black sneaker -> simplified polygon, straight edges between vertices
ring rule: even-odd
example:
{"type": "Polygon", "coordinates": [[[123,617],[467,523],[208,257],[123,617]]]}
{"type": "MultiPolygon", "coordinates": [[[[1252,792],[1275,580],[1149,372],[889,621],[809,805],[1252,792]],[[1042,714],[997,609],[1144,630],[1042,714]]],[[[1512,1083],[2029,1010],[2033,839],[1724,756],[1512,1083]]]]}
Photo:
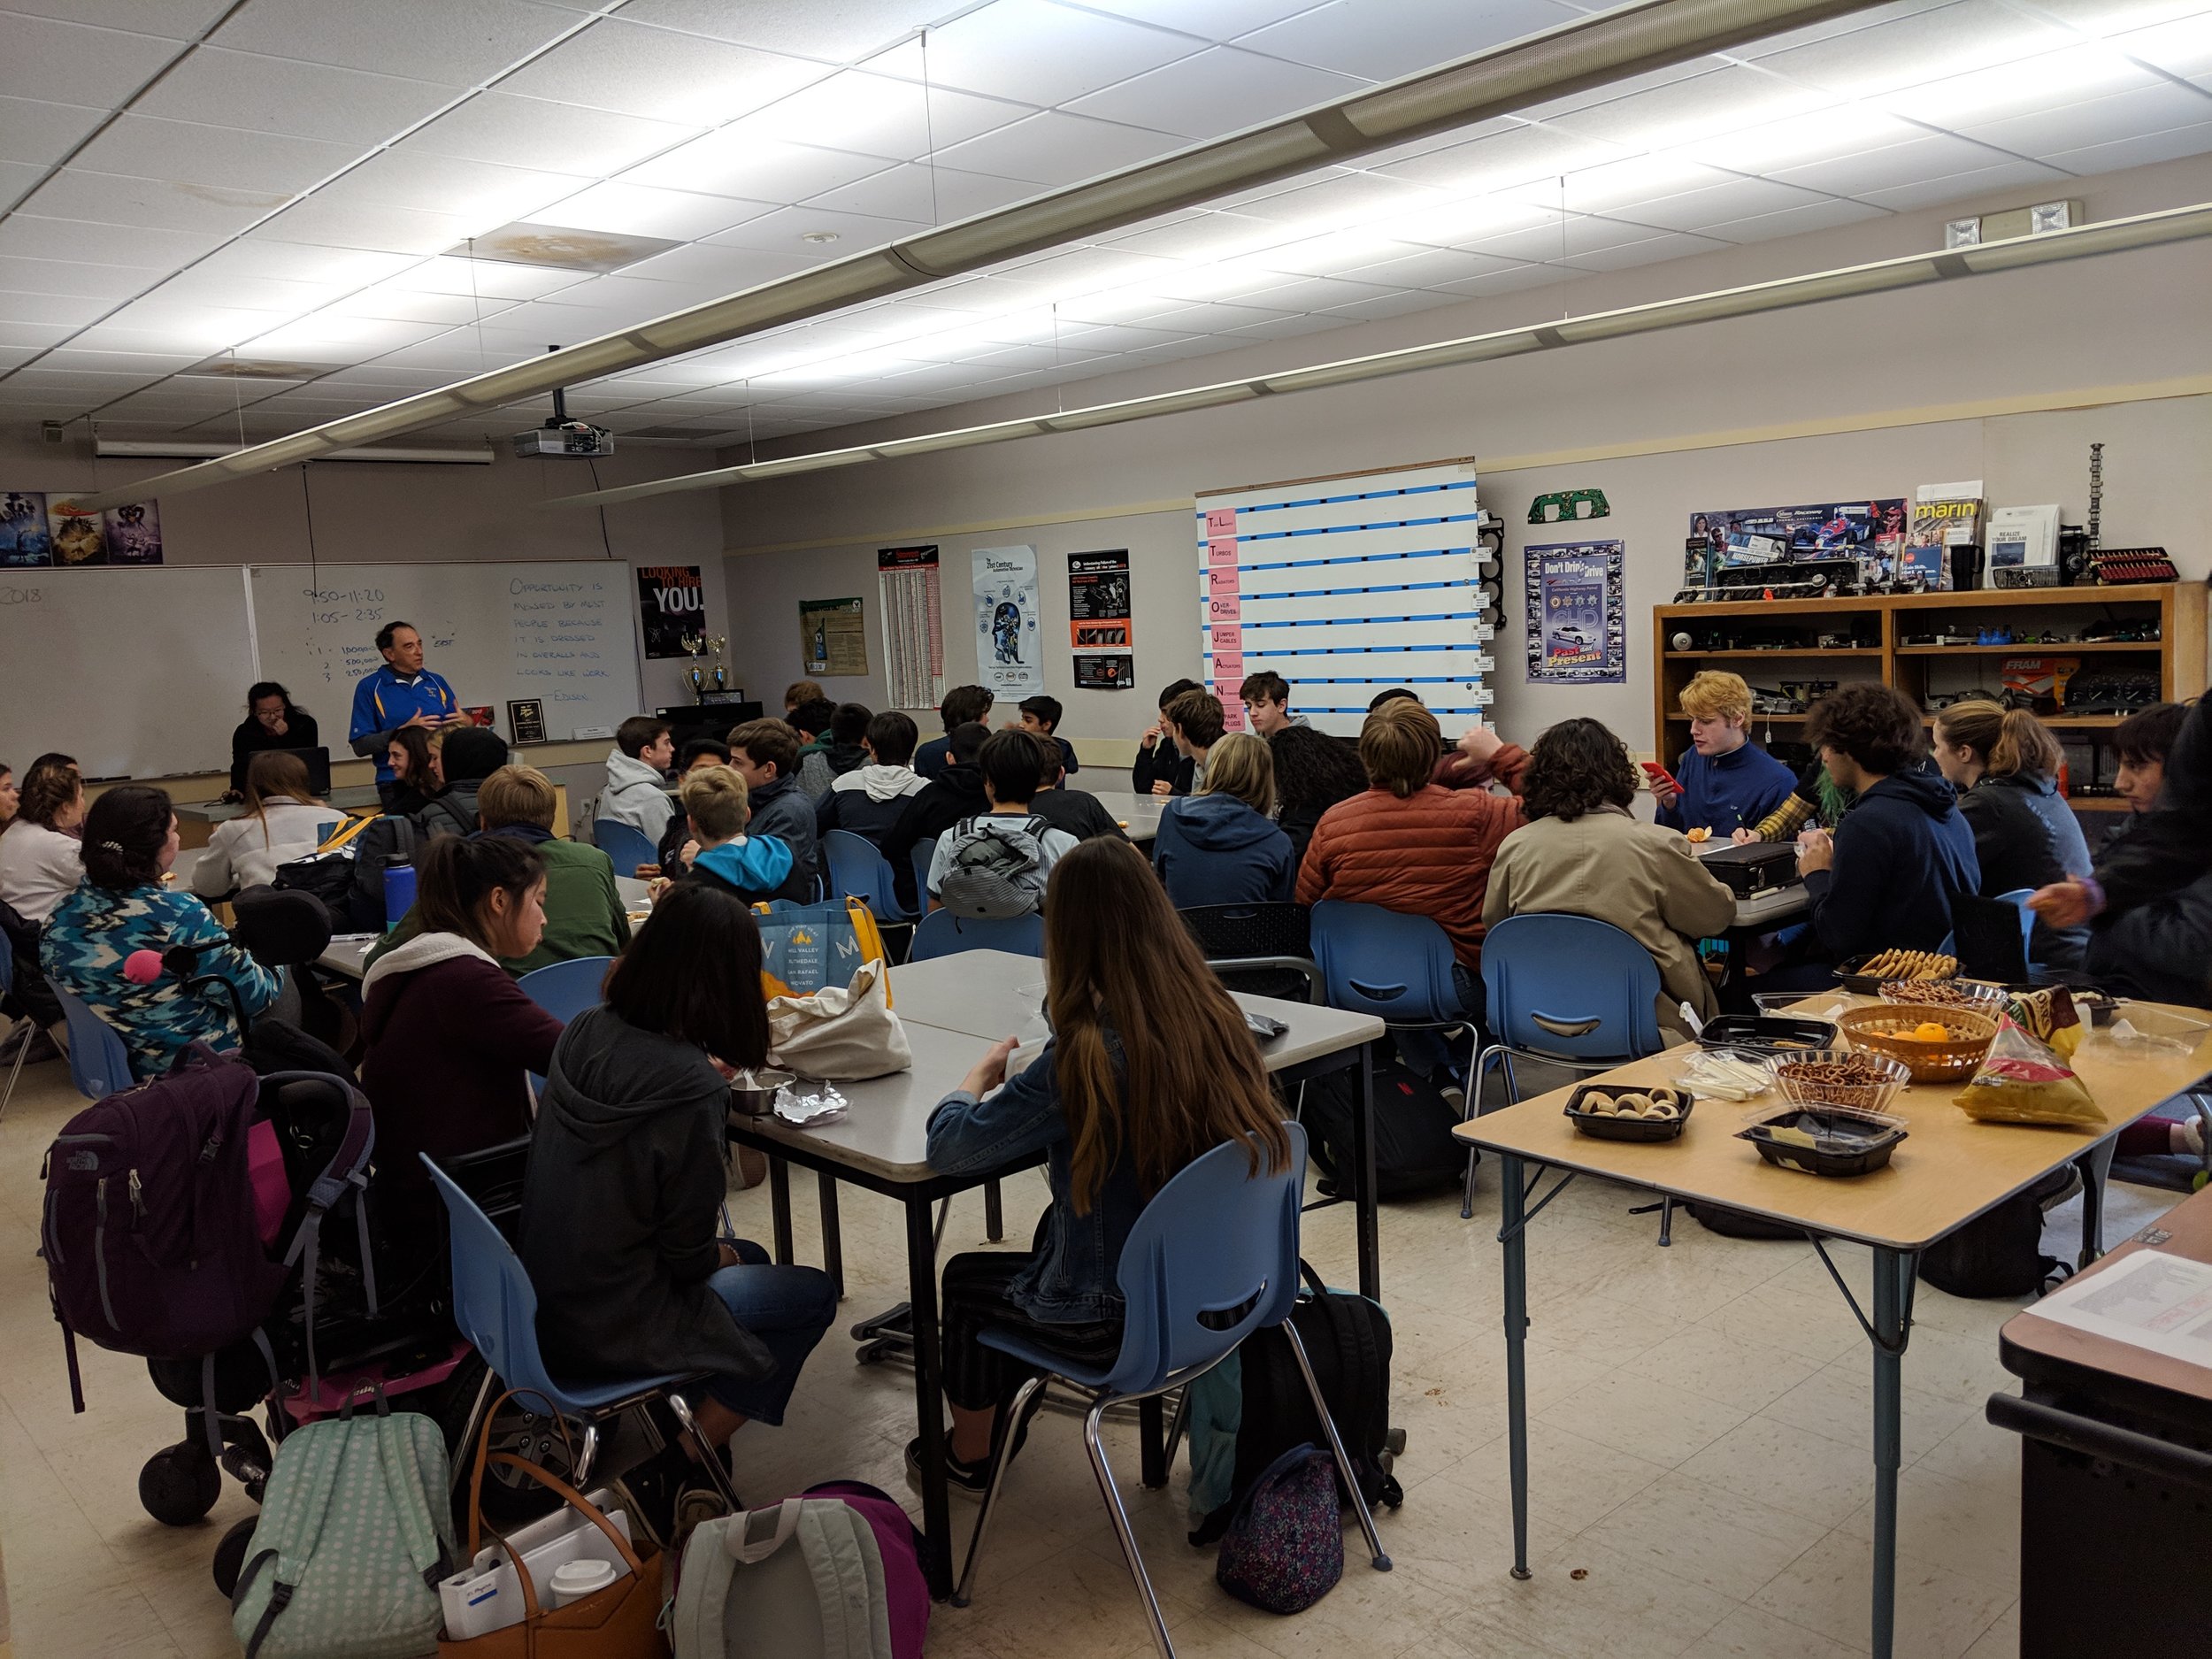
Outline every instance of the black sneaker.
{"type": "MultiPolygon", "coordinates": [[[[945,1461],[949,1491],[979,1501],[988,1489],[990,1476],[990,1463],[988,1459],[969,1463],[953,1455],[948,1448],[945,1461]]],[[[907,1442],[905,1455],[907,1484],[918,1494],[924,1490],[919,1436],[907,1442]]]]}

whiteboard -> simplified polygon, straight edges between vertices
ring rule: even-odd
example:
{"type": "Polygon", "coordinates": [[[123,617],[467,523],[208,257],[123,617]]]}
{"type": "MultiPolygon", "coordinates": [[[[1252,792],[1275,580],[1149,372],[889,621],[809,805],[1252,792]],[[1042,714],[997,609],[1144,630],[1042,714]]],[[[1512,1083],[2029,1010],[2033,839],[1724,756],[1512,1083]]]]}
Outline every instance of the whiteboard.
{"type": "Polygon", "coordinates": [[[548,741],[570,741],[582,728],[608,728],[642,710],[632,566],[621,561],[250,566],[247,581],[256,678],[280,680],[299,703],[315,710],[334,757],[347,753],[346,731],[355,685],[382,664],[373,637],[387,621],[408,622],[423,634],[426,666],[449,681],[464,705],[492,705],[498,731],[512,741],[506,703],[528,698],[542,703],[548,741]]]}
{"type": "MultiPolygon", "coordinates": [[[[75,756],[86,777],[150,777],[228,769],[230,732],[244,715],[245,693],[250,679],[250,643],[240,567],[172,565],[159,568],[0,571],[0,760],[20,773],[35,754],[56,750],[75,756]]],[[[324,706],[301,701],[326,720],[324,706]]]]}

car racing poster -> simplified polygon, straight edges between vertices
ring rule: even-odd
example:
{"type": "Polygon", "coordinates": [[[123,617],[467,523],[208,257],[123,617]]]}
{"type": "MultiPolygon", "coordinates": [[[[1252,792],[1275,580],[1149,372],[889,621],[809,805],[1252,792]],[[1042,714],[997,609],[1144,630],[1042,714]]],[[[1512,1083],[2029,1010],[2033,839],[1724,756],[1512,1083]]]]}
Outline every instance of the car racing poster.
{"type": "Polygon", "coordinates": [[[1131,573],[1128,549],[1069,554],[1070,641],[1073,651],[1073,682],[1079,688],[1133,689],[1131,573]]]}
{"type": "Polygon", "coordinates": [[[1616,541],[1533,545],[1525,548],[1525,622],[1528,682],[1537,684],[1622,684],[1625,679],[1624,543],[1616,541]]]}
{"type": "Polygon", "coordinates": [[[1036,555],[1033,546],[972,549],[972,580],[979,683],[1002,703],[1045,692],[1036,555]]]}

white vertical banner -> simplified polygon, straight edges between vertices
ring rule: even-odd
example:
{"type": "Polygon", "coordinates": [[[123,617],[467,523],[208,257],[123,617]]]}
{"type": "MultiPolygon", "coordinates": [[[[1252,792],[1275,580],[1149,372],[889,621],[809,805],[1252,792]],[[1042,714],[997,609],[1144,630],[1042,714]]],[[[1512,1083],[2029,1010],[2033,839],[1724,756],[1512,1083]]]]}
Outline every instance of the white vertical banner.
{"type": "Polygon", "coordinates": [[[1001,703],[1045,692],[1036,552],[1033,546],[972,549],[972,575],[979,684],[991,690],[1001,703]]]}

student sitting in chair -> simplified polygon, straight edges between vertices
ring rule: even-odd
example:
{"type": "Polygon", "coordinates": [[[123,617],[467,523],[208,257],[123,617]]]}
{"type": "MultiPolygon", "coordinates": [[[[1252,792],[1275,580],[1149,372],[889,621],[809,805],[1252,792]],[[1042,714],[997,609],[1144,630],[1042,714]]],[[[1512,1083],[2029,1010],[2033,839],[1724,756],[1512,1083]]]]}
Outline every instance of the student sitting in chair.
{"type": "Polygon", "coordinates": [[[667,793],[665,772],[673,760],[673,741],[668,723],[641,714],[625,720],[617,729],[614,747],[606,757],[606,782],[595,809],[595,818],[620,821],[640,831],[650,844],[657,845],[674,811],[667,793]]]}
{"type": "Polygon", "coordinates": [[[1063,775],[1072,776],[1080,770],[1072,743],[1054,734],[1065,712],[1059,700],[1048,695],[1039,695],[1025,698],[1019,704],[1019,727],[1056,749],[1061,759],[1063,775]]]}
{"type": "Polygon", "coordinates": [[[385,813],[396,816],[418,815],[444,791],[440,746],[434,745],[430,729],[409,726],[394,733],[386,746],[386,764],[392,775],[379,789],[385,813]]]}
{"type": "Polygon", "coordinates": [[[1139,795],[1156,794],[1187,795],[1192,790],[1194,764],[1177,749],[1167,729],[1167,715],[1171,705],[1186,693],[1203,690],[1198,682],[1188,679],[1177,679],[1163,688],[1158,698],[1159,718],[1141,735],[1139,752],[1131,768],[1132,789],[1139,795]],[[1165,790],[1156,787],[1164,780],[1165,790]]]}
{"type": "Polygon", "coordinates": [[[928,786],[910,764],[918,733],[911,718],[893,710],[871,717],[861,741],[867,764],[839,774],[816,808],[816,828],[820,834],[838,828],[862,836],[881,849],[911,800],[928,786]]]}
{"type": "Polygon", "coordinates": [[[993,733],[983,745],[978,761],[989,811],[963,820],[941,834],[927,878],[930,910],[947,908],[964,916],[1005,918],[1040,908],[1054,863],[1078,844],[1073,836],[1048,826],[1029,810],[1039,780],[1040,759],[1035,740],[1024,731],[993,733]]]}
{"type": "Polygon", "coordinates": [[[83,877],[81,835],[87,808],[83,781],[73,765],[43,757],[28,767],[18,799],[18,811],[4,836],[0,834],[0,898],[32,926],[44,922],[63,898],[76,888],[83,877]]]}
{"type": "Polygon", "coordinates": [[[687,819],[680,807],[680,783],[704,767],[714,765],[728,766],[731,754],[727,743],[718,738],[699,737],[687,740],[680,749],[678,763],[678,786],[679,807],[661,837],[656,855],[663,877],[680,879],[688,864],[684,849],[690,839],[687,819]]]}
{"type": "Polygon", "coordinates": [[[991,810],[978,764],[982,749],[993,733],[980,722],[967,722],[953,729],[949,740],[950,762],[906,802],[898,821],[881,845],[884,855],[895,869],[910,864],[913,848],[920,841],[935,842],[943,833],[964,819],[991,810]]]}
{"type": "Polygon", "coordinates": [[[1625,931],[1652,956],[1662,977],[1655,1013],[1670,1043],[1691,1040],[1678,1010],[1686,1002],[1701,1022],[1720,1012],[1713,987],[1700,961],[1696,941],[1722,933],[1735,919],[1734,895],[1703,867],[1680,833],[1636,819],[1631,810],[1639,785],[1638,772],[1622,740],[1596,720],[1572,718],[1552,726],[1538,738],[1525,776],[1524,806],[1529,821],[1502,841],[1490,868],[1482,918],[1486,929],[1516,914],[1562,912],[1594,918],[1625,931]]]}
{"type": "Polygon", "coordinates": [[[1796,780],[1789,768],[1748,740],[1752,703],[1749,686],[1738,674],[1708,670],[1699,672],[1682,688],[1678,703],[1690,723],[1692,746],[1675,762],[1674,787],[1656,778],[1652,785],[1661,825],[1678,831],[1708,827],[1715,838],[1732,838],[1736,830],[1756,826],[1790,797],[1796,780]]]}
{"type": "Polygon", "coordinates": [[[702,883],[671,889],[605,981],[603,1003],[575,1017],[553,1053],[534,1133],[518,1248],[539,1299],[538,1333],[546,1363],[563,1377],[619,1379],[667,1373],[710,1373],[691,1403],[701,1445],[687,1432],[625,1473],[616,1484],[628,1514],[661,1548],[680,1550],[691,1527],[725,1507],[702,1467],[746,1421],[780,1425],[804,1363],[836,1317],[836,1290],[827,1275],[812,1267],[772,1264],[762,1246],[719,1234],[730,1164],[725,1130],[732,1072],[764,1065],[770,1036],[760,988],[761,949],[756,924],[741,902],[702,883]]]}
{"type": "Polygon", "coordinates": [[[1220,739],[1226,726],[1221,702],[1202,687],[1194,687],[1180,694],[1163,710],[1161,728],[1164,741],[1171,742],[1189,770],[1171,776],[1156,773],[1150,793],[1160,798],[1188,794],[1203,787],[1208,752],[1220,739]]]}
{"type": "Polygon", "coordinates": [[[1276,803],[1272,754],[1266,741],[1241,732],[1223,736],[1208,752],[1203,781],[1195,794],[1171,800],[1159,819],[1152,860],[1171,902],[1178,910],[1215,904],[1287,902],[1293,900],[1297,873],[1289,837],[1271,819],[1276,803]]]}
{"type": "Polygon", "coordinates": [[[326,834],[339,825],[344,815],[311,795],[307,767],[298,756],[278,750],[263,750],[251,755],[246,770],[243,814],[215,827],[193,873],[193,890],[204,900],[222,900],[241,888],[273,883],[279,865],[312,854],[326,834]]]}
{"type": "Polygon", "coordinates": [[[915,770],[926,780],[933,781],[949,766],[956,763],[952,754],[952,735],[963,724],[987,722],[995,701],[993,692],[980,686],[966,685],[950,688],[939,707],[944,736],[923,743],[914,757],[915,770]]]}
{"type": "MultiPolygon", "coordinates": [[[[1289,1148],[1263,1061],[1240,1010],[1209,968],[1141,854],[1126,844],[1099,838],[1067,852],[1053,870],[1045,912],[1045,1006],[1055,1037],[1010,1082],[1005,1073],[1015,1040],[997,1043],[931,1115],[926,1139],[930,1167],[947,1175],[979,1174],[1041,1149],[1052,1196],[1035,1249],[956,1255],[943,1266],[941,1303],[944,1387],[953,1420],[948,1461],[953,1490],[981,1495],[1006,1405],[1032,1370],[979,1340],[984,1331],[1006,1327],[1080,1364],[1109,1365],[1121,1348],[1123,1307],[1117,1278],[1121,1249],[1144,1203],[1187,1163],[1226,1141],[1246,1145],[1255,1173],[1281,1169],[1289,1148]]],[[[919,1486],[918,1441],[908,1444],[909,1480],[919,1486]]]]}
{"type": "Polygon", "coordinates": [[[793,868],[789,848],[775,836],[747,834],[750,814],[748,788],[742,776],[733,767],[710,766],[698,769],[687,779],[680,794],[695,850],[687,863],[690,880],[722,889],[750,904],[787,896],[793,868]]]}
{"type": "Polygon", "coordinates": [[[1240,687],[1240,695],[1251,731],[1263,739],[1271,739],[1278,733],[1294,726],[1309,726],[1307,717],[1291,712],[1289,705],[1291,689],[1287,681],[1274,671],[1262,671],[1247,676],[1240,687]]]}
{"type": "Polygon", "coordinates": [[[813,899],[817,874],[822,870],[813,802],[805,795],[797,780],[799,739],[792,727],[782,721],[765,718],[745,723],[730,731],[731,766],[745,781],[752,835],[774,837],[788,849],[793,861],[792,872],[777,896],[804,902],[813,899]]]}
{"type": "Polygon", "coordinates": [[[831,712],[826,745],[804,749],[799,772],[800,787],[818,807],[839,779],[869,764],[870,754],[864,740],[874,714],[864,704],[849,703],[836,705],[831,712]]]}
{"type": "Polygon", "coordinates": [[[1079,841],[1102,836],[1126,840],[1118,821],[1109,813],[1096,797],[1085,790],[1065,787],[1061,745],[1046,739],[1037,739],[1041,764],[1038,789],[1031,803],[1031,811],[1053,827],[1064,830],[1079,841]]]}
{"type": "MultiPolygon", "coordinates": [[[[2056,739],[2027,710],[2006,710],[1993,701],[1976,698],[1953,703],[1937,714],[1932,748],[1938,767],[1957,792],[1959,808],[1974,838],[1982,896],[1993,898],[2024,888],[2032,890],[2091,873],[2091,859],[2078,821],[2055,786],[2064,756],[2056,739]]],[[[2078,968],[2087,941],[2086,928],[2056,928],[2039,917],[2028,941],[2028,961],[2046,970],[2078,968]]]]}

